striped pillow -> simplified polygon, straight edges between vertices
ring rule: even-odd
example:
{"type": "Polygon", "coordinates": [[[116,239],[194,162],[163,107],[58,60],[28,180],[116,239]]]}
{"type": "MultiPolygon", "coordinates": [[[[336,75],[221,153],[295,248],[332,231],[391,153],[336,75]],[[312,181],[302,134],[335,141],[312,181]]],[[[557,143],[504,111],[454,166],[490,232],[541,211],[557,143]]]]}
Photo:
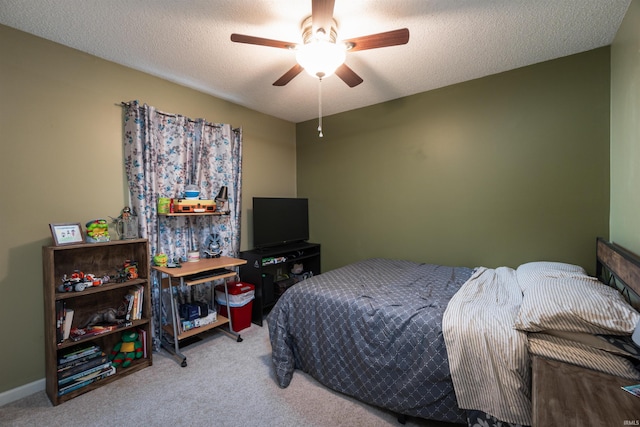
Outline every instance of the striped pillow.
{"type": "Polygon", "coordinates": [[[534,286],[542,280],[549,278],[574,277],[584,277],[588,276],[583,267],[576,265],[558,262],[539,261],[522,264],[518,267],[516,271],[518,282],[523,293],[530,287],[534,286]]]}
{"type": "Polygon", "coordinates": [[[587,276],[577,277],[549,277],[540,279],[534,286],[528,286],[524,292],[523,299],[515,323],[515,329],[530,332],[538,332],[548,330],[618,335],[631,334],[640,319],[640,314],[626,302],[618,291],[603,284],[595,278],[587,276]]]}

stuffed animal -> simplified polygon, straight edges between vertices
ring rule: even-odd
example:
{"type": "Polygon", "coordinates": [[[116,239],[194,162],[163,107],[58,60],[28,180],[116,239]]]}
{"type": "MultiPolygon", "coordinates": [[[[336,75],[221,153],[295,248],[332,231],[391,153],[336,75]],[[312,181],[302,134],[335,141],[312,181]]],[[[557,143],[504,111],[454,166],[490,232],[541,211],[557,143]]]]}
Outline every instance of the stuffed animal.
{"type": "Polygon", "coordinates": [[[85,328],[93,326],[100,324],[109,324],[107,325],[119,324],[123,322],[123,320],[118,318],[118,314],[116,309],[112,308],[101,310],[91,315],[84,323],[80,325],[81,328],[85,328]]]}
{"type": "Polygon", "coordinates": [[[121,341],[116,344],[110,354],[110,359],[112,362],[112,366],[117,367],[121,365],[124,368],[128,367],[134,359],[142,358],[143,354],[143,346],[141,342],[138,338],[139,334],[134,331],[127,331],[122,333],[121,341]]]}

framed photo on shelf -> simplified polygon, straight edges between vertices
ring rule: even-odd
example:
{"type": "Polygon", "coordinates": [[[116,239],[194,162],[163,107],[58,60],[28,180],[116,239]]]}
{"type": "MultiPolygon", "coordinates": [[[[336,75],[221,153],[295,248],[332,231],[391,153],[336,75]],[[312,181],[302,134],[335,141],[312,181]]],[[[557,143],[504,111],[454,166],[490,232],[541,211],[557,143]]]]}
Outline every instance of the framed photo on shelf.
{"type": "Polygon", "coordinates": [[[80,223],[61,223],[59,224],[50,224],[51,233],[54,241],[54,245],[57,246],[71,244],[84,243],[84,237],[82,232],[82,228],[80,223]]]}

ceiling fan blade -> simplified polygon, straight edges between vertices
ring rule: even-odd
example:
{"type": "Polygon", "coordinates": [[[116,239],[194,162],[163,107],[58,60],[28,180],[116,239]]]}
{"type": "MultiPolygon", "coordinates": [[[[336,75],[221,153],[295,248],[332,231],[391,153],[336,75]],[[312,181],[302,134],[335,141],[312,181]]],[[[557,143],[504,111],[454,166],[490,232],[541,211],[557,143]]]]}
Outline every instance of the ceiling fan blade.
{"type": "Polygon", "coordinates": [[[409,42],[409,30],[406,28],[396,30],[359,37],[353,38],[348,40],[344,40],[345,43],[352,44],[354,46],[350,48],[349,52],[386,47],[405,44],[409,42]]]}
{"type": "Polygon", "coordinates": [[[239,34],[231,34],[231,41],[241,43],[265,46],[278,48],[289,49],[293,48],[297,45],[294,43],[257,37],[239,34]]]}
{"type": "Polygon", "coordinates": [[[312,21],[313,33],[315,34],[319,28],[323,28],[326,34],[329,35],[333,20],[333,15],[335,0],[312,0],[312,21]]]}
{"type": "Polygon", "coordinates": [[[344,63],[336,69],[335,74],[341,79],[350,87],[354,87],[358,85],[363,82],[363,79],[358,75],[350,68],[344,63]]]}
{"type": "Polygon", "coordinates": [[[286,72],[286,73],[273,83],[274,86],[283,86],[287,84],[303,70],[303,67],[296,63],[293,67],[286,72]]]}

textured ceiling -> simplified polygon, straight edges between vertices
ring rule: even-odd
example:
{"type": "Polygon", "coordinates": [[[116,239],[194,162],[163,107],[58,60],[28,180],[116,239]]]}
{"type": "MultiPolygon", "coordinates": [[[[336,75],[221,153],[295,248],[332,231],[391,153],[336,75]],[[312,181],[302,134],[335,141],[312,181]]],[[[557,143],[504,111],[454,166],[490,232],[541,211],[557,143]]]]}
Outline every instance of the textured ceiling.
{"type": "MultiPolygon", "coordinates": [[[[237,33],[297,43],[301,42],[300,24],[311,12],[311,0],[294,0],[0,0],[0,23],[215,96],[294,123],[318,117],[318,80],[303,72],[282,88],[271,84],[295,64],[294,53],[288,50],[230,42],[230,33],[237,33]]],[[[347,53],[346,64],[365,80],[362,84],[351,89],[335,75],[322,80],[323,115],[328,115],[390,100],[544,61],[609,45],[612,41],[631,0],[336,0],[334,16],[338,24],[338,38],[345,39],[402,28],[409,28],[410,40],[406,45],[347,53]]]]}

